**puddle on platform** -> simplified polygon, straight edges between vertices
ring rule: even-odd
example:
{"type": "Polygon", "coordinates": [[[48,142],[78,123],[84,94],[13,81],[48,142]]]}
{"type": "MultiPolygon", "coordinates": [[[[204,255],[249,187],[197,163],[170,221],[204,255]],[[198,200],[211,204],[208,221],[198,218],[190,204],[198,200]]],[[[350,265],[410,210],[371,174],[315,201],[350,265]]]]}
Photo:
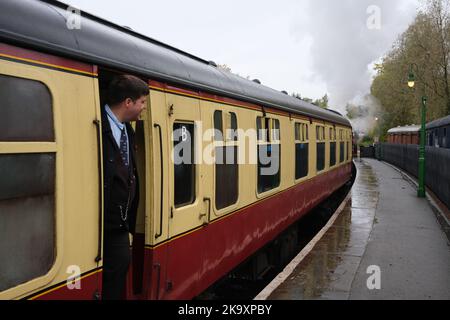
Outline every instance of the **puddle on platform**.
{"type": "Polygon", "coordinates": [[[358,173],[351,192],[351,199],[334,223],[310,253],[296,268],[292,274],[269,296],[269,300],[283,299],[288,300],[311,299],[347,299],[350,292],[352,282],[365,249],[372,227],[379,195],[377,179],[370,166],[363,161],[355,161],[358,173]]]}

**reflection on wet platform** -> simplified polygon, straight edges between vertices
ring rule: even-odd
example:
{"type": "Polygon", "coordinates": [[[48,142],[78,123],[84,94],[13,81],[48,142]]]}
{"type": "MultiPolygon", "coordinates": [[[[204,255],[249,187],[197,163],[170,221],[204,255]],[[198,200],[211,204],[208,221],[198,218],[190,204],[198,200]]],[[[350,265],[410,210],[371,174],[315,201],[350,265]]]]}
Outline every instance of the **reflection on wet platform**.
{"type": "Polygon", "coordinates": [[[379,195],[377,179],[370,166],[362,162],[356,162],[358,173],[351,194],[351,198],[334,223],[310,253],[302,261],[284,283],[279,286],[267,299],[275,299],[296,300],[301,299],[348,299],[353,279],[364,253],[374,221],[375,213],[379,195]]]}

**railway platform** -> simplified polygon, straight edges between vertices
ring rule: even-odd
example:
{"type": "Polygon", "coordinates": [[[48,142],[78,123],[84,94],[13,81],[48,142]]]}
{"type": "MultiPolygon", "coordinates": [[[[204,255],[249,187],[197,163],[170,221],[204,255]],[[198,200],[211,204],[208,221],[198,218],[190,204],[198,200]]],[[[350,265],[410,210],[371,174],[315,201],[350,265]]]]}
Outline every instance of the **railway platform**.
{"type": "Polygon", "coordinates": [[[374,159],[355,159],[358,173],[347,202],[340,213],[336,213],[330,220],[329,225],[319,234],[311,242],[255,299],[264,300],[336,299],[340,300],[381,299],[450,299],[450,247],[449,242],[430,205],[426,199],[417,198],[415,186],[397,170],[391,166],[374,159]]]}

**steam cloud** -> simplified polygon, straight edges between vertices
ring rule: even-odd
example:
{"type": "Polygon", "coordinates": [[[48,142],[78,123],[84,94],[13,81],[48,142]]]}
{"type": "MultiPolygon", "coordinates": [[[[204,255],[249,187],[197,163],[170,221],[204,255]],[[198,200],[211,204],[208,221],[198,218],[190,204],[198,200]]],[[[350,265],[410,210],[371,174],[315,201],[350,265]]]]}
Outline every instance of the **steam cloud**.
{"type": "MultiPolygon", "coordinates": [[[[293,31],[296,37],[308,37],[312,39],[311,53],[313,57],[313,66],[314,70],[326,84],[330,98],[330,105],[345,114],[345,107],[347,103],[362,99],[370,90],[370,85],[373,73],[370,66],[389,50],[396,39],[408,26],[413,21],[418,3],[414,0],[341,0],[337,1],[329,0],[308,0],[308,15],[302,14],[303,19],[296,22],[293,31]],[[380,16],[380,29],[368,29],[367,22],[372,17],[372,12],[367,13],[368,8],[372,6],[379,8],[380,16]]],[[[371,99],[366,99],[369,104],[371,99]]]]}

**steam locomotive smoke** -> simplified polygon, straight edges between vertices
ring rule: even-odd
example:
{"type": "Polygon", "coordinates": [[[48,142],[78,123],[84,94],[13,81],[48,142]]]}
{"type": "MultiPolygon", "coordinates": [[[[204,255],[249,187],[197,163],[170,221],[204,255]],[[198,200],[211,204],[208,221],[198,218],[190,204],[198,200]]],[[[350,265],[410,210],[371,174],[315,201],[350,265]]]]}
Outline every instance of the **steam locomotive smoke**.
{"type": "Polygon", "coordinates": [[[359,138],[362,139],[364,135],[368,134],[372,130],[376,127],[376,123],[380,120],[380,103],[376,98],[369,94],[355,99],[353,101],[355,105],[362,106],[362,112],[354,118],[350,119],[354,132],[356,132],[359,138]]]}
{"type": "Polygon", "coordinates": [[[332,106],[345,114],[345,105],[359,96],[360,98],[369,93],[371,80],[373,74],[370,65],[388,51],[398,36],[404,31],[414,18],[417,2],[409,0],[342,0],[338,1],[328,0],[308,0],[307,20],[298,20],[295,25],[294,33],[301,38],[305,36],[311,37],[313,42],[311,48],[314,61],[314,70],[326,83],[332,106]],[[380,17],[379,28],[367,24],[380,17]],[[377,11],[372,11],[374,7],[377,11]]]}

